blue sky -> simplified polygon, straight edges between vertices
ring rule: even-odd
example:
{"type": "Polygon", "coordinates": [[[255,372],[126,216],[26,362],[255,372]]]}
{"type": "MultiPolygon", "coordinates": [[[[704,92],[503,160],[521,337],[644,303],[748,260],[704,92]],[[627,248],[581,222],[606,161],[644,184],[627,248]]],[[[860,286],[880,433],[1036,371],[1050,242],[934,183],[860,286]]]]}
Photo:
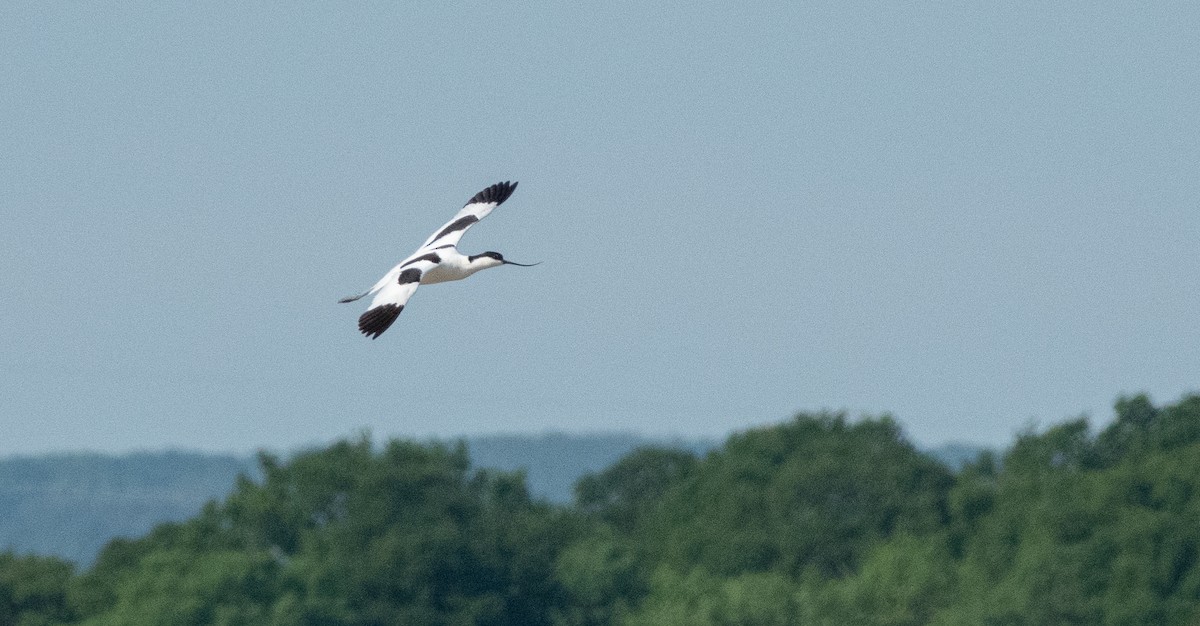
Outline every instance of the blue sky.
{"type": "Polygon", "coordinates": [[[1163,403],[1200,388],[1200,253],[1200,9],[1189,3],[1005,3],[995,6],[822,3],[482,3],[10,3],[0,5],[0,298],[0,454],[85,449],[286,449],[370,429],[379,436],[609,430],[710,437],[822,408],[895,415],[916,441],[1006,444],[1022,427],[1087,414],[1104,424],[1116,395],[1146,391],[1163,403]],[[354,329],[362,307],[335,302],[372,284],[480,189],[499,180],[520,180],[517,194],[463,238],[463,251],[496,250],[538,268],[498,268],[463,282],[421,288],[393,329],[372,343],[354,329]]]}

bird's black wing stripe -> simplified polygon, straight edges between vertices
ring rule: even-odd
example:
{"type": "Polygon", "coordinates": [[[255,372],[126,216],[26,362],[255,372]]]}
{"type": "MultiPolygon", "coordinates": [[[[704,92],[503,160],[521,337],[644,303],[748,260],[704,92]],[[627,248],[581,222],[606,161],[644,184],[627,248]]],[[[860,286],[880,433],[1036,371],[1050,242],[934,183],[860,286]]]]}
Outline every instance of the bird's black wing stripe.
{"type": "Polygon", "coordinates": [[[420,281],[422,276],[422,271],[415,268],[409,268],[401,272],[398,277],[398,284],[406,284],[420,281]]]}
{"type": "Polygon", "coordinates": [[[360,332],[373,339],[377,337],[389,328],[398,317],[403,309],[402,305],[387,304],[367,310],[360,316],[358,324],[360,332]]]}
{"type": "Polygon", "coordinates": [[[430,261],[435,264],[441,262],[441,257],[434,252],[432,252],[413,259],[412,259],[404,264],[405,267],[411,265],[424,261],[430,261]]]}
{"type": "Polygon", "coordinates": [[[498,205],[502,203],[510,197],[517,186],[516,182],[511,182],[504,182],[495,184],[479,192],[467,202],[467,206],[474,203],[490,203],[494,202],[498,205]]]}
{"type": "Polygon", "coordinates": [[[435,241],[450,233],[466,229],[466,228],[479,221],[479,219],[472,215],[467,215],[455,221],[447,226],[432,239],[435,241]]]}

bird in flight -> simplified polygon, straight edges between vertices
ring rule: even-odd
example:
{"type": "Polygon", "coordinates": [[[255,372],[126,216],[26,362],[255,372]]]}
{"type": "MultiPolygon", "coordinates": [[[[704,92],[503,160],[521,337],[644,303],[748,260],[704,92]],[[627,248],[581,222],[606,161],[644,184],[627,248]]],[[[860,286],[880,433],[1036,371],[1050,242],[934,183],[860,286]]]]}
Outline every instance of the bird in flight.
{"type": "Polygon", "coordinates": [[[528,267],[538,264],[520,264],[505,260],[500,253],[490,251],[472,255],[461,254],[456,246],[468,228],[488,215],[492,210],[510,197],[517,186],[516,182],[502,182],[490,186],[473,196],[453,218],[434,233],[420,248],[389,271],[370,289],[358,295],[340,299],[341,303],[353,302],[371,294],[375,294],[370,306],[359,318],[358,328],[364,335],[375,339],[393,324],[419,285],[461,280],[479,271],[506,264],[528,267]]]}

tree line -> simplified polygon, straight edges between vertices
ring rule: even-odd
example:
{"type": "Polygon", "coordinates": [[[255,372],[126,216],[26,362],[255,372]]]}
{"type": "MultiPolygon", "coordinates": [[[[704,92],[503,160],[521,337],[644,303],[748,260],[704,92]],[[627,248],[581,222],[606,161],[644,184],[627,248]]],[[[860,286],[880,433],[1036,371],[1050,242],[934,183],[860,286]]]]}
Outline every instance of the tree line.
{"type": "MultiPolygon", "coordinates": [[[[140,537],[162,522],[185,520],[195,515],[209,499],[222,498],[231,491],[239,472],[258,477],[256,456],[166,450],[115,455],[89,452],[0,457],[0,550],[58,556],[85,567],[91,565],[103,546],[113,537],[140,537]]],[[[601,471],[638,446],[665,444],[666,440],[647,438],[628,433],[613,432],[582,435],[551,433],[524,435],[479,435],[465,438],[473,466],[509,470],[525,467],[527,486],[533,495],[560,504],[572,503],[574,483],[583,475],[601,471]]],[[[715,446],[717,442],[700,440],[677,440],[669,444],[702,453],[715,446]]]]}
{"type": "Polygon", "coordinates": [[[1192,624],[1200,619],[1200,395],[1157,407],[1144,395],[1118,399],[1115,421],[1096,433],[1081,419],[1021,434],[1004,453],[985,453],[956,473],[916,449],[890,417],[850,420],[838,413],[802,414],[783,424],[741,432],[705,454],[663,447],[643,447],[577,483],[572,505],[554,505],[530,496],[522,473],[473,469],[466,446],[394,440],[377,445],[365,436],[283,459],[261,453],[257,478],[240,477],[232,493],[186,521],[160,525],[143,538],[112,540],[86,571],[56,558],[0,554],[0,624],[337,624],[706,625],[881,624],[1192,624]]]}

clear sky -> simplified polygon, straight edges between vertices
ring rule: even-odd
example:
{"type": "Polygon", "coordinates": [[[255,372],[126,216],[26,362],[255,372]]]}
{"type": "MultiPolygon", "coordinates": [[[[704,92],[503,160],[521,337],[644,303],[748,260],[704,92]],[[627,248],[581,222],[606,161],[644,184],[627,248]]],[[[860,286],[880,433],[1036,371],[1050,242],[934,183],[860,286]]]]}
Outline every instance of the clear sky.
{"type": "Polygon", "coordinates": [[[1192,2],[858,3],[627,2],[0,3],[0,454],[87,449],[287,449],[371,429],[377,436],[605,430],[711,437],[822,408],[893,414],[922,445],[958,440],[1003,446],[1023,427],[1088,414],[1103,425],[1118,394],[1146,391],[1163,403],[1200,388],[1200,12],[1192,2]],[[501,180],[521,181],[513,197],[463,238],[463,251],[496,250],[537,268],[502,267],[461,282],[420,288],[395,326],[375,342],[354,327],[364,304],[338,305],[337,299],[369,287],[483,187],[501,180]]]}

